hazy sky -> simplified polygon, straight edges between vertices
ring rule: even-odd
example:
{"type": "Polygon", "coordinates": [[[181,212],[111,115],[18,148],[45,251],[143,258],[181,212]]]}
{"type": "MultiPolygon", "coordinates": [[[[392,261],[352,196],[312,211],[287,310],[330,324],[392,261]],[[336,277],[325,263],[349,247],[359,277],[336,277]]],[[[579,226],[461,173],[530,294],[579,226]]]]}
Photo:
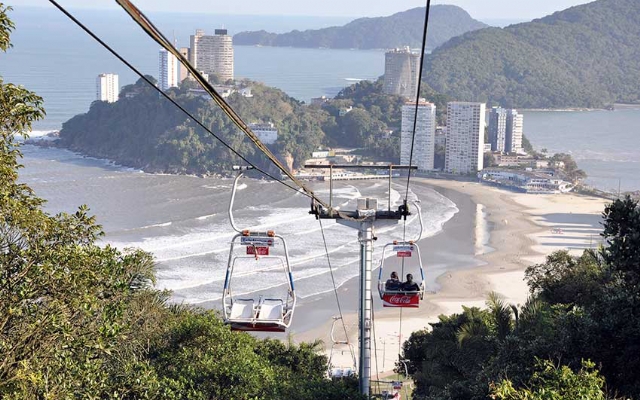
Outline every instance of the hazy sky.
{"type": "MultiPolygon", "coordinates": [[[[167,11],[198,12],[221,14],[255,14],[349,16],[359,17],[364,16],[383,16],[426,4],[426,0],[321,0],[216,0],[133,0],[134,3],[144,11],[167,11]]],[[[509,19],[528,20],[544,16],[569,7],[590,2],[590,0],[432,0],[432,4],[454,4],[462,7],[477,19],[509,19]]],[[[77,8],[118,8],[114,0],[57,0],[62,6],[77,8]]],[[[4,0],[11,5],[46,6],[50,3],[46,0],[4,0]]]]}

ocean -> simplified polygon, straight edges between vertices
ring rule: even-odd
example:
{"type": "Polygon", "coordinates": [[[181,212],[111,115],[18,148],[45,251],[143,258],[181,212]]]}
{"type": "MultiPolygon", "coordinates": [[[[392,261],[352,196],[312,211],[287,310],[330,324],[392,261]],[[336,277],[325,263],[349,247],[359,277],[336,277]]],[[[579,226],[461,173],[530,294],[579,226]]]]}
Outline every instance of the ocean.
{"type": "Polygon", "coordinates": [[[524,132],[537,150],[547,148],[548,154],[561,153],[571,154],[580,168],[586,172],[588,176],[586,183],[603,190],[613,193],[628,191],[640,190],[640,107],[631,107],[617,106],[615,111],[600,110],[590,111],[534,111],[524,112],[524,132]]]}

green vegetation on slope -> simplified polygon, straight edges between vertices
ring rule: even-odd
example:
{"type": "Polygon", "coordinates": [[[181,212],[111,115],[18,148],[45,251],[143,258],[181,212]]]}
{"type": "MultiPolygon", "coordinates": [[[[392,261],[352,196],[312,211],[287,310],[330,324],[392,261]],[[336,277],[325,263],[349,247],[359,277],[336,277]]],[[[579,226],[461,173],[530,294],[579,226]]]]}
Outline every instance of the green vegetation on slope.
{"type": "Polygon", "coordinates": [[[468,33],[449,41],[429,55],[425,67],[425,79],[434,89],[462,101],[480,101],[500,104],[507,107],[531,108],[600,107],[616,102],[639,102],[640,60],[640,2],[633,0],[599,0],[588,4],[577,6],[531,22],[510,26],[503,29],[490,28],[468,33]]]}
{"type": "MultiPolygon", "coordinates": [[[[315,30],[295,31],[282,34],[269,33],[265,31],[243,32],[234,35],[233,40],[235,45],[257,45],[314,48],[322,47],[344,49],[385,49],[406,46],[421,47],[425,7],[400,12],[387,17],[367,18],[357,19],[341,27],[333,27],[315,30]]],[[[467,12],[457,6],[447,5],[434,5],[431,10],[429,32],[427,43],[427,49],[434,49],[451,38],[473,30],[481,29],[488,26],[471,18],[467,12]]]]}
{"type": "MultiPolygon", "coordinates": [[[[179,110],[140,79],[136,84],[123,88],[119,102],[112,103],[94,101],[88,113],[75,116],[64,124],[60,133],[61,141],[60,145],[92,156],[108,158],[122,164],[142,168],[148,171],[161,171],[177,173],[206,173],[224,171],[240,160],[208,133],[191,121],[179,110]]],[[[272,147],[273,152],[286,159],[292,157],[294,166],[302,164],[312,151],[323,143],[324,135],[321,126],[329,115],[304,106],[281,91],[256,83],[251,83],[253,98],[245,98],[238,94],[231,95],[228,100],[232,107],[248,122],[272,122],[279,131],[278,141],[272,147]]],[[[170,95],[233,148],[248,159],[264,167],[268,165],[265,160],[215,103],[202,95],[189,92],[192,83],[184,82],[180,90],[172,90],[170,95]]]]}
{"type": "Polygon", "coordinates": [[[549,255],[545,262],[528,268],[525,274],[532,296],[523,306],[507,305],[495,293],[488,296],[487,309],[465,308],[463,313],[440,317],[440,321],[431,325],[433,329],[414,333],[404,345],[404,357],[410,360],[409,370],[417,385],[414,399],[475,399],[486,398],[511,399],[605,399],[613,392],[630,399],[640,397],[640,318],[640,208],[637,202],[628,197],[614,202],[605,208],[603,235],[607,245],[597,250],[586,250],[581,257],[570,256],[565,250],[549,255]],[[594,364],[600,369],[599,373],[593,370],[594,364]]]}
{"type": "MultiPolygon", "coordinates": [[[[400,138],[402,107],[407,101],[404,97],[385,94],[383,90],[383,81],[381,77],[376,82],[362,81],[341,90],[332,102],[324,108],[335,118],[336,124],[324,127],[331,144],[342,146],[357,147],[364,149],[364,154],[394,162],[398,162],[400,155],[400,138]],[[341,117],[339,115],[340,110],[348,107],[353,107],[352,111],[341,117]]],[[[443,124],[446,119],[446,104],[448,98],[435,92],[423,83],[421,95],[436,105],[438,121],[443,124]]]]}

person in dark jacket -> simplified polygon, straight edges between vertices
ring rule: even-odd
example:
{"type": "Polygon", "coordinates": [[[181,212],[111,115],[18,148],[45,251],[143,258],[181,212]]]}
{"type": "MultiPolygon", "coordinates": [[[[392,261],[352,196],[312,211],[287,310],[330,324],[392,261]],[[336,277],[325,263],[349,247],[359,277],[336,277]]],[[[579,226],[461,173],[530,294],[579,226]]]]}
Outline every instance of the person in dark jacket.
{"type": "Polygon", "coordinates": [[[402,290],[408,292],[419,291],[420,289],[419,285],[415,282],[413,280],[413,275],[411,274],[407,274],[407,281],[402,284],[402,290]]]}
{"type": "Polygon", "coordinates": [[[396,291],[401,289],[402,284],[399,279],[398,276],[397,272],[393,271],[390,276],[390,278],[386,281],[385,286],[385,290],[392,291],[396,291]]]}

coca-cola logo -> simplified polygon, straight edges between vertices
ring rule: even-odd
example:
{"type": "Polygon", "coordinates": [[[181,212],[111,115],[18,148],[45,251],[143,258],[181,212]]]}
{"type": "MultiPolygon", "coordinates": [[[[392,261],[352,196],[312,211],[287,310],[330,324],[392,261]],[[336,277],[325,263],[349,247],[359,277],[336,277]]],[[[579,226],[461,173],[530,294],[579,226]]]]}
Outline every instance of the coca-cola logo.
{"type": "Polygon", "coordinates": [[[389,297],[388,301],[393,304],[411,304],[411,298],[410,296],[400,295],[394,295],[390,297],[389,297]]]}

